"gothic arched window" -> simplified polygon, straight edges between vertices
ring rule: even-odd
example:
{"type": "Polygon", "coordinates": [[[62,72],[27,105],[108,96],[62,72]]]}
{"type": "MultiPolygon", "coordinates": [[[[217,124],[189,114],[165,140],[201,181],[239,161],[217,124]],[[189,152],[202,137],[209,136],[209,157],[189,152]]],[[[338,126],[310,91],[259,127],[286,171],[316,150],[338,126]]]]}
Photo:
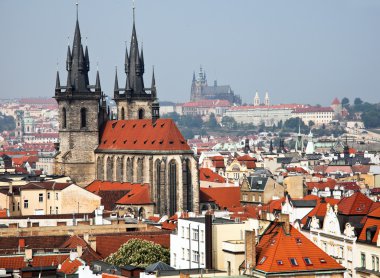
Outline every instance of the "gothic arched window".
{"type": "Polygon", "coordinates": [[[139,158],[137,161],[137,183],[143,183],[144,163],[143,158],[139,158]]]}
{"type": "Polygon", "coordinates": [[[86,108],[81,108],[80,112],[80,116],[81,120],[80,125],[81,128],[85,128],[87,125],[86,126],[87,121],[86,116],[86,108]]]}
{"type": "Polygon", "coordinates": [[[175,160],[171,160],[169,164],[169,198],[170,206],[169,210],[170,214],[171,215],[175,214],[177,210],[177,194],[176,196],[177,190],[177,164],[175,160]]]}
{"type": "Polygon", "coordinates": [[[103,157],[98,157],[97,164],[97,179],[100,180],[104,180],[104,172],[103,161],[103,157]]]}
{"type": "Polygon", "coordinates": [[[144,109],[140,108],[138,111],[138,117],[139,119],[143,119],[144,117],[144,109]]]}
{"type": "Polygon", "coordinates": [[[191,174],[190,163],[189,159],[185,159],[182,164],[182,168],[183,188],[183,208],[187,210],[188,211],[192,211],[193,195],[191,174]]]}
{"type": "Polygon", "coordinates": [[[156,160],[155,165],[156,170],[155,189],[155,193],[154,191],[155,196],[156,210],[157,213],[161,213],[161,200],[160,202],[161,196],[161,164],[160,160],[156,160]]]}
{"type": "Polygon", "coordinates": [[[107,170],[107,175],[106,177],[107,181],[113,181],[113,171],[112,158],[110,157],[107,158],[107,162],[106,166],[107,168],[106,172],[107,170]]]}
{"type": "Polygon", "coordinates": [[[116,181],[121,182],[123,182],[123,162],[121,157],[118,157],[116,161],[116,181]]]}
{"type": "Polygon", "coordinates": [[[62,110],[62,128],[66,128],[67,126],[67,120],[66,109],[65,106],[62,110]]]}
{"type": "Polygon", "coordinates": [[[125,111],[123,106],[121,109],[121,114],[120,118],[121,120],[125,120],[125,111]]]}
{"type": "Polygon", "coordinates": [[[127,168],[126,170],[127,176],[126,178],[127,182],[133,182],[133,164],[131,159],[129,157],[127,160],[127,168]]]}

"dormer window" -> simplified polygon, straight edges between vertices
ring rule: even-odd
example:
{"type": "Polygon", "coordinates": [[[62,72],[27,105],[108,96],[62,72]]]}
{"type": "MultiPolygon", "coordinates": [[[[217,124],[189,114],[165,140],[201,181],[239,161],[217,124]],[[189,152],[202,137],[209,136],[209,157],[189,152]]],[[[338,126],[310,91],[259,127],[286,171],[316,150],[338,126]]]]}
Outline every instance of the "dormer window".
{"type": "Polygon", "coordinates": [[[292,266],[298,266],[298,262],[297,262],[296,258],[289,258],[290,262],[292,266]]]}
{"type": "Polygon", "coordinates": [[[312,262],[310,258],[308,257],[304,257],[306,258],[303,258],[306,265],[312,265],[312,262]]]}
{"type": "Polygon", "coordinates": [[[264,263],[267,258],[266,256],[263,256],[259,262],[258,264],[260,265],[264,263]]]}

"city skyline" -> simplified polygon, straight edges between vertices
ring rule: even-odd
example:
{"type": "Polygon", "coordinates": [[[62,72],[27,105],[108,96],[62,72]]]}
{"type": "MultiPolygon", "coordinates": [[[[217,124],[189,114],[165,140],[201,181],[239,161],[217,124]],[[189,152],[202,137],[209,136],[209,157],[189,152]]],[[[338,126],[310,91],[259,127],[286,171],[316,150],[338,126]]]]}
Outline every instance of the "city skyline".
{"type": "MultiPolygon", "coordinates": [[[[352,101],[356,96],[370,102],[379,102],[377,95],[380,88],[376,78],[380,70],[380,57],[375,53],[380,47],[380,41],[375,32],[380,20],[376,16],[380,8],[380,3],[373,1],[360,2],[352,1],[335,1],[331,3],[276,3],[242,2],[235,4],[224,1],[193,1],[191,3],[136,1],[136,27],[139,40],[143,42],[146,65],[145,86],[149,88],[152,69],[154,64],[159,100],[189,101],[192,72],[198,72],[200,65],[205,69],[210,86],[216,78],[219,84],[230,84],[235,93],[242,96],[243,102],[252,103],[257,89],[263,97],[268,90],[272,103],[304,103],[329,105],[334,97],[349,97],[352,101]]],[[[38,96],[49,97],[54,95],[55,73],[58,66],[62,84],[66,79],[65,61],[67,43],[72,43],[76,14],[74,1],[36,1],[29,3],[18,1],[1,1],[0,33],[6,43],[0,44],[1,62],[0,66],[2,89],[1,98],[38,96]]],[[[132,23],[132,1],[114,1],[110,3],[83,0],[79,2],[79,19],[84,42],[87,37],[91,67],[90,72],[90,83],[94,84],[98,64],[103,92],[112,98],[116,65],[121,85],[126,81],[123,66],[126,40],[129,45],[132,23]]]]}

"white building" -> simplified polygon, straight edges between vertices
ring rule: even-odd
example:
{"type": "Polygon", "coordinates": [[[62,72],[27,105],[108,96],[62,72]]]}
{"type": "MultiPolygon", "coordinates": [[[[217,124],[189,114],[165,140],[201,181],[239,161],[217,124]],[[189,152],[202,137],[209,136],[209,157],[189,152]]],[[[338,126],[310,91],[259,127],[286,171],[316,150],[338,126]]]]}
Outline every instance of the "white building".
{"type": "Polygon", "coordinates": [[[333,119],[334,115],[334,110],[330,107],[302,107],[304,108],[299,108],[295,109],[292,113],[293,117],[297,117],[301,119],[304,123],[304,124],[308,125],[310,121],[314,122],[316,126],[320,126],[321,125],[330,123],[333,119]]]}

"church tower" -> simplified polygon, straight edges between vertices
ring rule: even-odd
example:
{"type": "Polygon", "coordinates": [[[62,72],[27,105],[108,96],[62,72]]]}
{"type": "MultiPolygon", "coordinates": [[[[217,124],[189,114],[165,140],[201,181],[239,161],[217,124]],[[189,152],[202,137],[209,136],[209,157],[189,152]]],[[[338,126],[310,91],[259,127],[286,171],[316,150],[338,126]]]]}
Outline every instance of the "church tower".
{"type": "Polygon", "coordinates": [[[256,92],[254,99],[254,106],[259,106],[260,104],[260,98],[257,91],[256,92]]]}
{"type": "Polygon", "coordinates": [[[99,72],[97,72],[95,85],[90,85],[88,75],[90,68],[89,55],[87,46],[83,49],[77,11],[77,16],[72,51],[68,45],[66,65],[67,75],[67,81],[66,86],[61,86],[58,70],[56,79],[55,98],[58,104],[59,110],[59,151],[56,157],[55,170],[56,174],[69,176],[73,181],[80,185],[86,185],[95,179],[95,159],[94,150],[98,147],[99,141],[99,132],[101,127],[107,119],[106,104],[104,96],[101,90],[99,72]]]}
{"type": "Polygon", "coordinates": [[[138,42],[136,33],[135,22],[135,13],[133,8],[133,23],[132,34],[129,52],[126,46],[125,63],[124,65],[126,77],[125,88],[119,88],[117,73],[117,71],[115,76],[114,97],[117,107],[117,120],[134,119],[151,119],[156,120],[159,116],[159,105],[157,99],[155,83],[154,70],[153,72],[151,88],[145,88],[144,83],[143,75],[145,71],[143,49],[139,50],[138,42]]]}

